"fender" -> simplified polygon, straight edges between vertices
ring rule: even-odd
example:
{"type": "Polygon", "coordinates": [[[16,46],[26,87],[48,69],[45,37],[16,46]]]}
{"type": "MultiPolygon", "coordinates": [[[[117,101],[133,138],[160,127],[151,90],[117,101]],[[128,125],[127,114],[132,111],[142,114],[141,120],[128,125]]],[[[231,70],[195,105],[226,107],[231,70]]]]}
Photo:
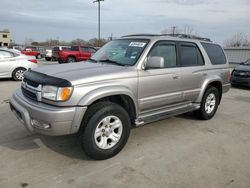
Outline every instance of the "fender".
{"type": "Polygon", "coordinates": [[[205,80],[203,83],[203,85],[202,85],[200,93],[196,101],[194,102],[200,103],[202,100],[204,94],[209,84],[213,82],[220,82],[221,84],[223,83],[221,78],[217,75],[210,75],[210,78],[205,80]]]}
{"type": "Polygon", "coordinates": [[[127,87],[123,86],[105,86],[91,91],[82,97],[78,104],[80,106],[88,106],[90,105],[97,100],[98,100],[105,97],[116,95],[125,95],[131,98],[133,102],[135,107],[136,115],[138,115],[138,104],[135,95],[127,87]]]}

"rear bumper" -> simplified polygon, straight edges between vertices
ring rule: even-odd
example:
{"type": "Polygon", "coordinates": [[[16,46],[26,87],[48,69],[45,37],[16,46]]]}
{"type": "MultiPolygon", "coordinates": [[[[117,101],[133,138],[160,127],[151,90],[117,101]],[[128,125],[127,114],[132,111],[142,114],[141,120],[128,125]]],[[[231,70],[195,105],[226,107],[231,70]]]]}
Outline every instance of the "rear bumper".
{"type": "Polygon", "coordinates": [[[82,119],[88,107],[57,107],[41,103],[36,102],[25,98],[22,94],[20,90],[17,90],[13,95],[10,100],[10,107],[12,111],[16,116],[19,121],[31,132],[35,132],[46,135],[53,135],[51,136],[72,134],[78,132],[81,124],[82,119]],[[35,122],[40,122],[42,126],[38,126],[35,122]],[[46,129],[43,124],[50,125],[46,129]]]}
{"type": "Polygon", "coordinates": [[[249,78],[239,77],[232,76],[231,80],[231,84],[235,85],[250,86],[250,78],[248,77],[249,78]]]}

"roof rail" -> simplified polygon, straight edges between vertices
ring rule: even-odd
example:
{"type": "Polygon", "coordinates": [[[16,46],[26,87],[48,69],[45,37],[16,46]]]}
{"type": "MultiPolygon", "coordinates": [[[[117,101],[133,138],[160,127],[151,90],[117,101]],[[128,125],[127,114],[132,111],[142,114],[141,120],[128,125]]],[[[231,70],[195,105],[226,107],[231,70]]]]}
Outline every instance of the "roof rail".
{"type": "Polygon", "coordinates": [[[159,36],[166,36],[175,37],[182,38],[195,39],[205,41],[212,42],[211,39],[207,38],[199,37],[194,35],[184,34],[131,34],[133,35],[128,35],[122,36],[122,38],[125,37],[129,37],[144,36],[154,37],[159,36]]]}
{"type": "Polygon", "coordinates": [[[210,38],[206,38],[193,35],[187,34],[161,34],[158,36],[169,36],[181,38],[185,38],[194,39],[206,41],[212,42],[210,38]]]}
{"type": "Polygon", "coordinates": [[[130,37],[143,36],[158,36],[158,34],[132,34],[130,35],[121,36],[123,37],[121,38],[126,37],[130,37]]]}

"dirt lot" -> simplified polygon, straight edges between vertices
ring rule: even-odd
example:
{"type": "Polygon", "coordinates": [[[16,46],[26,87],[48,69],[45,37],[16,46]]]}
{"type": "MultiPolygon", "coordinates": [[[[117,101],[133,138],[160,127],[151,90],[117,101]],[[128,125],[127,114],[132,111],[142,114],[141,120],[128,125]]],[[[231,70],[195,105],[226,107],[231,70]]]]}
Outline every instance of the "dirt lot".
{"type": "Polygon", "coordinates": [[[187,187],[196,188],[221,188],[225,187],[250,188],[250,90],[246,89],[233,88],[224,97],[216,115],[212,120],[206,121],[196,120],[189,114],[171,118],[144,126],[133,130],[126,146],[116,157],[103,161],[94,161],[86,157],[79,146],[75,136],[49,137],[28,133],[9,110],[8,100],[12,92],[19,87],[21,83],[6,79],[0,81],[0,188],[29,187],[82,187],[86,188],[103,187],[130,187],[160,187],[164,188],[168,187],[181,188],[187,187]]]}

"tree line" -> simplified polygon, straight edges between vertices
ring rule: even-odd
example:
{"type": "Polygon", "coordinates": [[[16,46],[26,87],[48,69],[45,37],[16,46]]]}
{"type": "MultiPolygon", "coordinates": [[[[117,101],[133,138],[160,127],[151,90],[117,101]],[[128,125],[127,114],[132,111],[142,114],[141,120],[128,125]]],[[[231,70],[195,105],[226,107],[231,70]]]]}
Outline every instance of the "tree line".
{"type": "Polygon", "coordinates": [[[86,45],[96,47],[100,47],[107,43],[109,41],[106,39],[100,39],[100,42],[97,38],[93,38],[87,41],[83,39],[78,38],[68,42],[66,41],[55,39],[51,39],[44,41],[39,42],[34,40],[30,38],[26,38],[25,41],[25,46],[42,46],[46,47],[61,46],[65,46],[82,45],[86,45]]]}

